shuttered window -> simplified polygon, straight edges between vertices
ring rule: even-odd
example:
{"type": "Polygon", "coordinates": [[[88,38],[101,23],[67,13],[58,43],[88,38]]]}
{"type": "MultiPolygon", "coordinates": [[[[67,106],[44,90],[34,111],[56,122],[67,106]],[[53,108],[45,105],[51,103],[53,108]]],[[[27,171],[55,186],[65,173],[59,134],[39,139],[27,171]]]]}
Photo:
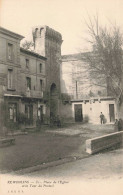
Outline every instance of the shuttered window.
{"type": "Polygon", "coordinates": [[[31,91],[31,78],[30,77],[26,77],[26,83],[27,89],[30,89],[31,91]]]}
{"type": "Polygon", "coordinates": [[[8,58],[9,60],[13,60],[13,45],[9,43],[8,44],[8,58]]]}
{"type": "Polygon", "coordinates": [[[12,69],[8,69],[8,89],[12,89],[13,85],[13,70],[12,69]]]}

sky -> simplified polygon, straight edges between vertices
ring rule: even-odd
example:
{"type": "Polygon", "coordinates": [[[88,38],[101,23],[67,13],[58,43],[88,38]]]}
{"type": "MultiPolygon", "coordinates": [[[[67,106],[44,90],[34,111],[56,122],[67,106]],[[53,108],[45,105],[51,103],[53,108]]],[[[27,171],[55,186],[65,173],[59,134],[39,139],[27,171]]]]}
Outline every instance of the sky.
{"type": "Polygon", "coordinates": [[[61,33],[63,41],[62,46],[62,54],[68,54],[77,53],[81,51],[86,51],[88,47],[88,43],[84,40],[88,35],[87,31],[87,27],[84,20],[88,21],[88,15],[93,18],[98,12],[99,20],[100,25],[110,25],[116,23],[123,29],[123,0],[0,0],[0,26],[17,33],[22,35],[26,37],[26,39],[30,39],[32,35],[31,34],[31,30],[33,26],[40,25],[46,25],[61,33]]]}

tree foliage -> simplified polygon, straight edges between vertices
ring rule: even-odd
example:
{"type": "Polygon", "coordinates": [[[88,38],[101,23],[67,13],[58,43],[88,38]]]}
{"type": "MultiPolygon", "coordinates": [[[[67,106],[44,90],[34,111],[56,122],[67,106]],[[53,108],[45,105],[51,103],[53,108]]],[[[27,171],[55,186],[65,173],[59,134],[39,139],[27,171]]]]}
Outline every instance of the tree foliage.
{"type": "Polygon", "coordinates": [[[23,48],[27,50],[29,50],[33,51],[34,49],[34,43],[32,41],[28,41],[26,40],[21,44],[22,48],[23,48]]]}

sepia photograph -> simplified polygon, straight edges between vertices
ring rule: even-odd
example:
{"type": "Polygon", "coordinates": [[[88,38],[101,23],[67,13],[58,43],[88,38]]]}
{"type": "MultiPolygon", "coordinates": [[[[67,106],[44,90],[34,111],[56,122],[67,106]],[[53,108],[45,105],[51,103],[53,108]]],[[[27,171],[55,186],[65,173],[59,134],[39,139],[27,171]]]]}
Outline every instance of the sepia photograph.
{"type": "Polygon", "coordinates": [[[0,0],[0,194],[3,195],[62,195],[66,194],[71,195],[123,195],[123,85],[123,0],[32,0],[0,0]]]}

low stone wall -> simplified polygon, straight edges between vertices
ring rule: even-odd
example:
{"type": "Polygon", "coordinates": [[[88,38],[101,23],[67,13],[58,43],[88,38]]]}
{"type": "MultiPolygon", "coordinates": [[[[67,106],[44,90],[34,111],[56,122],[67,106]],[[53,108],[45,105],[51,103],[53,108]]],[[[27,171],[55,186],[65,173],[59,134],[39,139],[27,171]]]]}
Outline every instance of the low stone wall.
{"type": "Polygon", "coordinates": [[[119,131],[121,132],[117,132],[113,133],[103,136],[98,137],[91,139],[86,140],[86,152],[90,154],[93,154],[103,150],[107,148],[109,148],[116,145],[121,144],[123,141],[123,131],[119,131]]]}

